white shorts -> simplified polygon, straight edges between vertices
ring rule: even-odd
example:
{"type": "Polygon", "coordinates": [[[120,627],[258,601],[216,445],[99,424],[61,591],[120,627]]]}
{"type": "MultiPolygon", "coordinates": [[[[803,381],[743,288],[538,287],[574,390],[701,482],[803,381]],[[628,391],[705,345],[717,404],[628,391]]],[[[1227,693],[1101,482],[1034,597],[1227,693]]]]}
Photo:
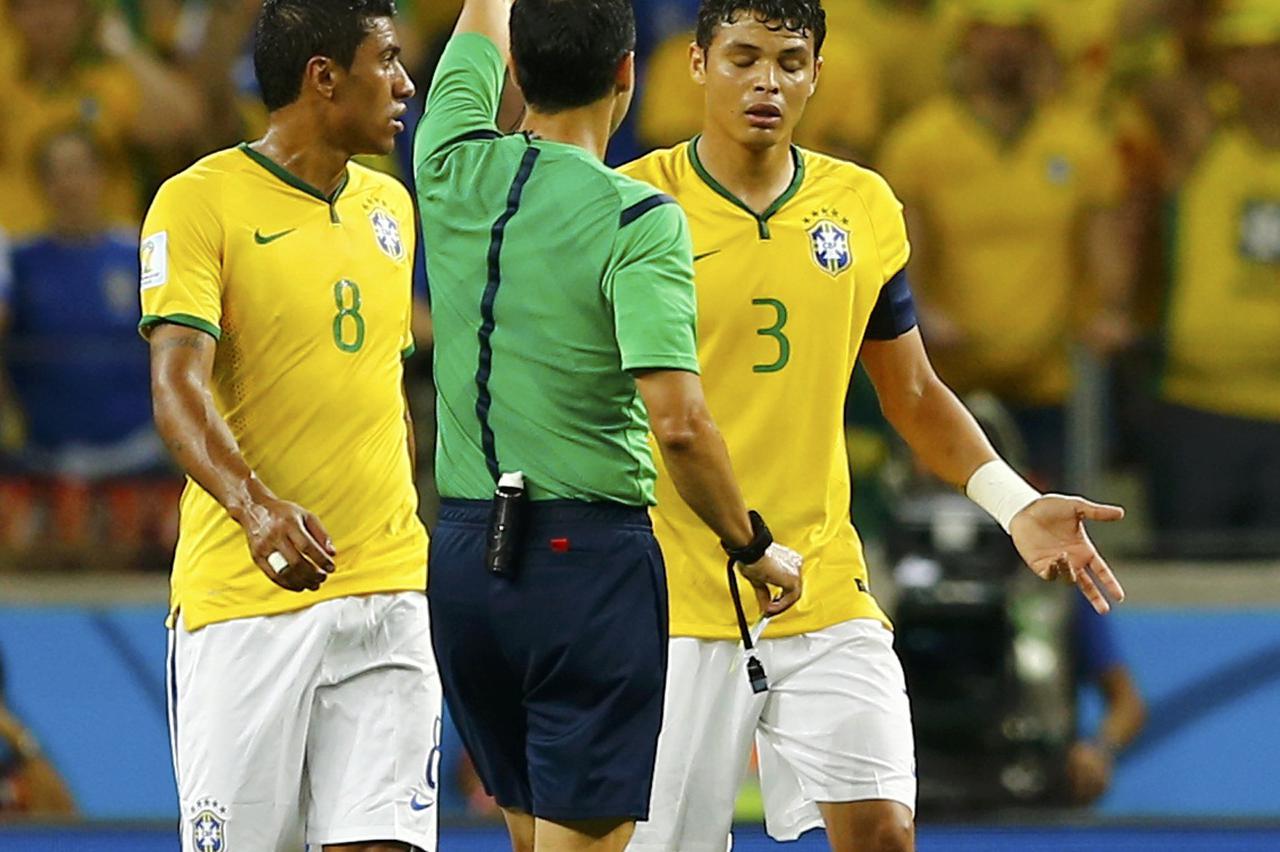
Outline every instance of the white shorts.
{"type": "Polygon", "coordinates": [[[730,847],[735,798],[749,765],[752,738],[758,748],[767,832],[778,841],[792,840],[823,823],[817,803],[889,799],[915,809],[916,785],[913,736],[903,671],[892,646],[892,633],[876,620],[857,619],[807,634],[761,641],[758,654],[769,678],[769,691],[753,695],[745,671],[745,656],[740,642],[679,637],[671,640],[663,727],[659,742],[649,821],[640,823],[628,848],[632,852],[723,852],[730,847]]]}
{"type": "Polygon", "coordinates": [[[219,622],[188,633],[179,622],[170,632],[168,666],[171,738],[180,803],[182,852],[300,852],[305,842],[318,851],[321,845],[382,840],[401,841],[430,852],[437,848],[441,714],[441,688],[431,644],[427,603],[423,592],[406,592],[334,599],[292,613],[219,622]]]}

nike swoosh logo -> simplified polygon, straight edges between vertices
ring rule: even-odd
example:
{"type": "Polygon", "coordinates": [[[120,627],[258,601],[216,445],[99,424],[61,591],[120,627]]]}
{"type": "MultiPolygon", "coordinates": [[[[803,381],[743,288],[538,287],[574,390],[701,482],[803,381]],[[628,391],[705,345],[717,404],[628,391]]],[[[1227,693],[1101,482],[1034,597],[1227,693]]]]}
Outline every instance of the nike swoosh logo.
{"type": "Polygon", "coordinates": [[[411,798],[409,805],[412,810],[417,811],[421,811],[431,807],[434,803],[434,801],[430,799],[423,801],[419,799],[419,794],[415,793],[411,798]]]}
{"type": "Polygon", "coordinates": [[[296,228],[292,228],[273,234],[267,235],[263,235],[259,229],[255,231],[254,236],[255,242],[259,245],[266,245],[287,235],[293,232],[296,228]]]}
{"type": "Polygon", "coordinates": [[[696,255],[693,258],[693,262],[697,262],[701,260],[719,253],[723,250],[713,250],[708,252],[696,255]]]}

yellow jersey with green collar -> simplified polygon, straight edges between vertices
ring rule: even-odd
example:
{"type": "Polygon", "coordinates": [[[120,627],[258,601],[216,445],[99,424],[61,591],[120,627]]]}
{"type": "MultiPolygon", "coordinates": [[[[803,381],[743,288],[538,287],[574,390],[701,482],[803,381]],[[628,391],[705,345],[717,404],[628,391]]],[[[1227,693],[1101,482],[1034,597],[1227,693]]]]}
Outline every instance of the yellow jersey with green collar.
{"type": "Polygon", "coordinates": [[[276,586],[253,564],[242,528],[196,483],[188,479],[180,504],[180,532],[171,585],[171,613],[180,612],[189,631],[222,620],[281,613],[342,596],[425,589],[426,533],[419,520],[407,442],[401,359],[411,352],[411,265],[414,248],[414,218],[409,194],[397,180],[351,162],[341,186],[329,197],[244,145],[208,156],[166,182],[154,198],[141,233],[142,334],[164,321],[201,329],[218,339],[211,388],[217,410],[230,428],[248,464],[274,493],[315,513],[332,536],[337,551],[335,572],[317,592],[294,593],[276,586]]]}
{"type": "MultiPolygon", "coordinates": [[[[765,636],[776,637],[810,632],[857,617],[889,622],[870,593],[862,545],[850,519],[850,483],[843,425],[844,399],[859,350],[885,286],[900,276],[910,254],[900,205],[886,183],[871,170],[795,147],[793,184],[761,215],[754,214],[709,175],[698,159],[695,141],[657,151],[621,169],[676,198],[687,214],[693,242],[698,311],[698,348],[708,406],[724,437],[747,503],[763,513],[777,541],[800,551],[805,559],[805,594],[793,608],[771,622],[765,636]]],[[[725,558],[716,537],[681,500],[660,462],[654,526],[667,562],[672,635],[732,640],[739,635],[727,584],[725,558]]],[[[750,588],[739,578],[744,605],[752,621],[759,616],[750,588]]]]}
{"type": "Polygon", "coordinates": [[[1179,404],[1229,416],[1280,421],[1280,150],[1263,147],[1245,128],[1232,126],[1219,130],[1182,185],[1170,208],[1169,253],[1171,277],[1165,320],[1166,359],[1162,385],[1163,398],[1179,404]]]}

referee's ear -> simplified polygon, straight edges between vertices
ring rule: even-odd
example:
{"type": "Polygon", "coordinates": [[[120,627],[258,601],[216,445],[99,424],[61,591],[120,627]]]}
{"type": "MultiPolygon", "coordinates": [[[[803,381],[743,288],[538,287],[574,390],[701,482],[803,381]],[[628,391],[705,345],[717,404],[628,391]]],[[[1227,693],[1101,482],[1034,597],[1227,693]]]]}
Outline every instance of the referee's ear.
{"type": "Polygon", "coordinates": [[[636,79],[635,51],[627,51],[619,62],[615,75],[615,92],[620,95],[634,92],[636,79]]]}

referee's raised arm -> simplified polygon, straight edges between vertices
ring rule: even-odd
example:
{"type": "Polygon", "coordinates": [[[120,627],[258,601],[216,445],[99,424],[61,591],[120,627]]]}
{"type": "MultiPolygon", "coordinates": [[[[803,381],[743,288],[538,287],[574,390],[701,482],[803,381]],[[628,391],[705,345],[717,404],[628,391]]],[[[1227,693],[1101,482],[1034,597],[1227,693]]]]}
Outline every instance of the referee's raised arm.
{"type": "Polygon", "coordinates": [[[496,119],[510,54],[510,38],[507,24],[511,4],[510,0],[470,0],[464,6],[452,36],[438,65],[426,101],[424,115],[415,134],[414,149],[415,172],[419,170],[423,161],[462,141],[499,136],[496,119]]]}
{"type": "Polygon", "coordinates": [[[453,33],[454,37],[467,33],[474,33],[488,37],[495,45],[506,62],[510,57],[510,43],[509,22],[512,0],[467,0],[461,12],[453,33]]]}

